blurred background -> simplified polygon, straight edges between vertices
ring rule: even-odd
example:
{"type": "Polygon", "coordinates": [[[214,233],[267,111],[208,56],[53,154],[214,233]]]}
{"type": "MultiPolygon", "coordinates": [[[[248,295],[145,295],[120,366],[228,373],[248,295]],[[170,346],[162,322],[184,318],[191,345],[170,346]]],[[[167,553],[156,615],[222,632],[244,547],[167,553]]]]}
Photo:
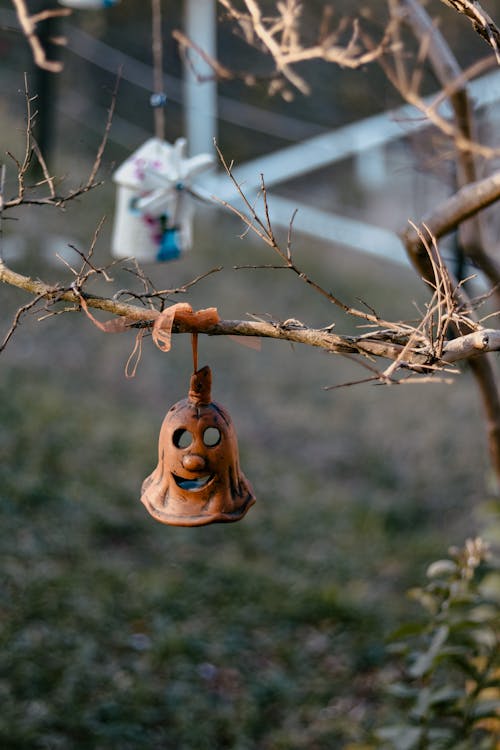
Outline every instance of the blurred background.
{"type": "MultiPolygon", "coordinates": [[[[489,492],[489,462],[480,401],[466,370],[451,385],[364,386],[324,390],[365,375],[347,359],[283,342],[263,341],[259,352],[227,339],[199,337],[200,362],[213,368],[213,397],[229,408],[238,434],[242,468],[254,487],[257,503],[241,523],[184,529],[155,524],[139,501],[141,483],[156,465],[158,432],[165,412],[186,394],[192,365],[190,337],[175,336],[171,353],[161,354],[147,338],[136,376],[127,380],[123,370],[134,343],[134,334],[106,335],[80,313],[46,316],[28,314],[1,357],[0,442],[1,583],[0,738],[4,748],[149,748],[214,749],[357,748],[384,714],[385,637],[412,610],[404,592],[421,579],[428,563],[482,528],[481,508],[489,492]]],[[[60,209],[28,206],[9,212],[3,220],[3,249],[10,267],[52,283],[70,283],[73,274],[58,256],[79,263],[70,243],[86,252],[101,218],[107,217],[95,248],[96,263],[109,263],[115,193],[112,172],[153,133],[150,7],[132,0],[101,10],[81,10],[56,24],[70,44],[56,53],[65,66],[61,75],[43,74],[35,69],[8,2],[0,0],[0,142],[10,193],[15,194],[15,165],[7,151],[22,161],[25,123],[24,72],[39,109],[37,133],[61,192],[86,180],[102,135],[119,66],[123,66],[113,123],[100,174],[104,184],[60,209]]],[[[427,298],[424,286],[407,264],[396,234],[452,190],[452,163],[439,157],[426,131],[399,120],[402,137],[358,154],[352,145],[322,167],[276,183],[269,192],[303,208],[320,209],[326,230],[305,226],[292,237],[296,264],[347,304],[367,303],[386,319],[414,319],[427,298]]],[[[355,72],[312,62],[300,69],[312,88],[309,96],[270,96],[266,86],[225,81],[218,84],[217,140],[227,160],[265,172],[265,156],[398,108],[402,104],[376,64],[355,72]]],[[[295,318],[314,328],[336,323],[338,333],[351,333],[355,325],[293,275],[269,270],[232,270],[235,265],[275,263],[276,259],[232,214],[200,202],[196,209],[193,250],[172,264],[144,263],[144,271],[159,288],[175,290],[216,265],[224,268],[171,301],[188,301],[196,308],[216,305],[222,318],[295,318]]],[[[163,2],[166,139],[171,142],[185,134],[189,119],[183,99],[182,62],[170,32],[185,25],[183,2],[163,2]]],[[[460,63],[466,66],[489,52],[471,29],[436,0],[427,9],[440,18],[460,63]]],[[[221,22],[217,28],[217,51],[227,68],[266,71],[266,64],[221,22]]],[[[477,109],[483,135],[495,130],[498,120],[494,79],[474,91],[492,102],[477,109]]],[[[18,289],[0,288],[0,322],[5,333],[16,310],[30,299],[18,289]]],[[[91,288],[107,296],[138,284],[123,266],[115,265],[111,286],[100,281],[91,288]]],[[[375,36],[384,24],[384,3],[370,2],[362,11],[375,36]]],[[[312,37],[324,3],[311,1],[304,10],[312,37]]],[[[339,16],[353,8],[346,2],[334,4],[339,16]]],[[[498,18],[500,3],[490,2],[487,10],[498,18]]],[[[286,244],[286,220],[276,231],[286,244]]]]}

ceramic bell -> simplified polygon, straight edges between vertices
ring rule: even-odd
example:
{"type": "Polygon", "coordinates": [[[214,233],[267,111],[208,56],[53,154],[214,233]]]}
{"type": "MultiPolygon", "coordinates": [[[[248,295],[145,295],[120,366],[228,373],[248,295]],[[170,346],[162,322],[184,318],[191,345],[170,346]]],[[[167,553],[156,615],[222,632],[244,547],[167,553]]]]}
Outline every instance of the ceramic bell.
{"type": "Polygon", "coordinates": [[[150,138],[114,172],[113,179],[118,187],[111,250],[115,258],[133,257],[141,261],[169,260],[177,258],[192,246],[192,227],[194,204],[188,189],[191,178],[213,165],[213,157],[208,154],[201,154],[191,158],[186,157],[186,140],[180,137],[173,145],[158,138],[150,138]]]}
{"type": "Polygon", "coordinates": [[[236,434],[229,413],[220,405],[211,401],[211,370],[206,366],[192,374],[188,398],[178,402],[171,407],[162,424],[159,440],[159,461],[155,471],[143,481],[141,500],[151,515],[162,523],[179,526],[196,526],[219,522],[232,522],[241,519],[255,502],[252,488],[240,469],[236,434]]]}

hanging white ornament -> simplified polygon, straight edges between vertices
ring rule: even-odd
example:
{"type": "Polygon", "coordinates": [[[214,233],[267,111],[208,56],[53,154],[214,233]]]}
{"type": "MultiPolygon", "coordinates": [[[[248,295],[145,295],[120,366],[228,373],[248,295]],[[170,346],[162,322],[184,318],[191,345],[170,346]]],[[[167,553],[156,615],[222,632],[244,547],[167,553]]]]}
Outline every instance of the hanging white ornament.
{"type": "Polygon", "coordinates": [[[150,138],[114,172],[113,179],[118,186],[112,242],[112,253],[116,258],[134,257],[141,261],[168,260],[177,258],[192,246],[192,226],[194,206],[189,188],[192,177],[213,166],[214,158],[208,154],[201,154],[190,158],[186,157],[186,140],[180,137],[173,145],[159,138],[150,138]]]}

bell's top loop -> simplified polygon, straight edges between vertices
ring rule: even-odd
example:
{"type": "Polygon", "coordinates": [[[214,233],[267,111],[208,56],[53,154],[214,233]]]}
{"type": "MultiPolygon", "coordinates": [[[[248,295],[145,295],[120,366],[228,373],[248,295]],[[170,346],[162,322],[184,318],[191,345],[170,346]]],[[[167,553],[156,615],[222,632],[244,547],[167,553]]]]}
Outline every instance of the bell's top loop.
{"type": "Polygon", "coordinates": [[[191,375],[188,398],[191,403],[195,405],[207,405],[211,403],[211,388],[212,380],[211,371],[209,366],[205,366],[198,370],[191,375]]]}
{"type": "Polygon", "coordinates": [[[191,340],[192,344],[193,364],[193,374],[198,370],[198,333],[194,332],[192,335],[191,340]]]}

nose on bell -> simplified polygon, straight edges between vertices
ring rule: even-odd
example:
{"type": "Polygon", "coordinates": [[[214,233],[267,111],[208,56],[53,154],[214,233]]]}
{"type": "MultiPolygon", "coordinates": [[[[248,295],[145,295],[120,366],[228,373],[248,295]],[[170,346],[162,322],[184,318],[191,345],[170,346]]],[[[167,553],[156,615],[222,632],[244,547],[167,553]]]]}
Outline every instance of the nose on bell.
{"type": "Polygon", "coordinates": [[[201,471],[205,469],[206,465],[206,461],[204,457],[200,455],[196,454],[186,454],[182,459],[182,464],[185,469],[189,471],[201,471]]]}

